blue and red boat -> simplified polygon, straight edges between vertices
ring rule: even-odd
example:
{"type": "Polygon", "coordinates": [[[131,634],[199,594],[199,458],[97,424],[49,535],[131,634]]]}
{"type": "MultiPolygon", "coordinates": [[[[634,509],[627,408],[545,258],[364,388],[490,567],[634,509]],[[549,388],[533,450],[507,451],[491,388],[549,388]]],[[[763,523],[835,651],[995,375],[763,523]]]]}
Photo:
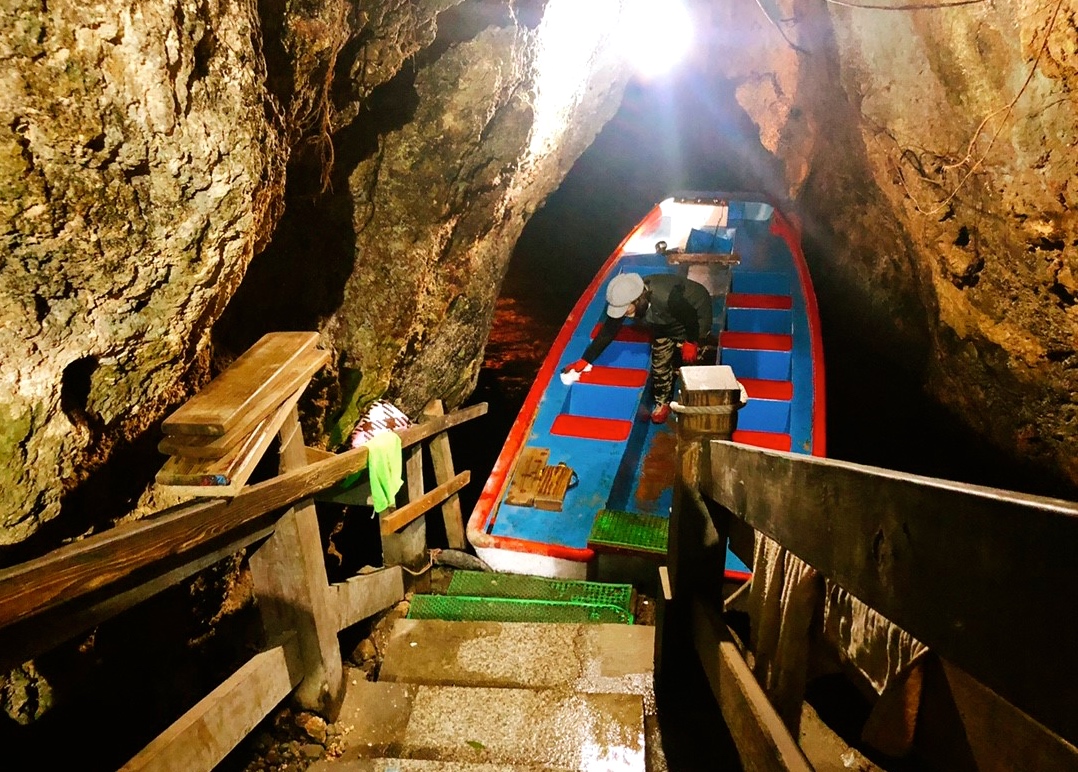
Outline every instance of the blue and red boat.
{"type": "MultiPolygon", "coordinates": [[[[567,383],[558,375],[579,357],[606,319],[605,287],[618,273],[679,273],[708,287],[713,299],[714,363],[729,366],[749,397],[738,413],[734,441],[769,449],[822,456],[825,452],[824,366],[817,305],[795,222],[764,198],[745,194],[687,192],[674,195],[655,206],[609,257],[572,310],[543,362],[469,520],[466,533],[478,556],[498,571],[571,579],[595,577],[589,568],[601,552],[661,556],[672,501],[676,459],[674,426],[650,421],[648,329],[628,322],[578,381],[567,383]]],[[[727,556],[727,578],[748,578],[750,569],[733,554],[727,556]]]]}

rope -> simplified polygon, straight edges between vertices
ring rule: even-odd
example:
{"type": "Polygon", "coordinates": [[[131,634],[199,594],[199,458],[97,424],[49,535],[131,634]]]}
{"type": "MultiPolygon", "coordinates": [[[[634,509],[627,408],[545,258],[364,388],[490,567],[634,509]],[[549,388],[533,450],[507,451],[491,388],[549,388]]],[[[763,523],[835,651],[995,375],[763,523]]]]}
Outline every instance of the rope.
{"type": "Polygon", "coordinates": [[[418,571],[415,571],[402,564],[400,566],[402,570],[414,576],[420,576],[428,571],[432,568],[434,561],[433,556],[430,556],[426,566],[418,571]]]}
{"type": "Polygon", "coordinates": [[[726,415],[735,411],[740,405],[695,406],[684,406],[674,400],[669,403],[670,408],[677,414],[692,415],[726,415]]]}

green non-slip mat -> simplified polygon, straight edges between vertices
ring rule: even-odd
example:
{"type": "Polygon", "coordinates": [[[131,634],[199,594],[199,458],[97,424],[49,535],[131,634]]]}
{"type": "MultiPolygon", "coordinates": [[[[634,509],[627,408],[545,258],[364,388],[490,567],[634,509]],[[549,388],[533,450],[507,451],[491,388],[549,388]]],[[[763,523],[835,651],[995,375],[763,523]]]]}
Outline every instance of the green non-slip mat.
{"type": "Polygon", "coordinates": [[[453,621],[542,622],[549,623],[614,623],[631,624],[633,620],[632,614],[615,606],[528,599],[492,598],[442,595],[417,595],[412,598],[408,615],[409,619],[439,619],[453,621]]]}
{"type": "Polygon", "coordinates": [[[658,516],[638,514],[624,511],[603,509],[599,512],[594,522],[588,540],[588,547],[601,551],[620,551],[652,554],[658,556],[665,555],[667,550],[669,520],[658,516]]]}
{"type": "Polygon", "coordinates": [[[610,584],[577,580],[562,580],[515,574],[471,571],[455,571],[445,593],[451,596],[490,597],[584,603],[613,606],[622,609],[627,613],[631,611],[632,597],[632,586],[628,584],[610,584]]]}

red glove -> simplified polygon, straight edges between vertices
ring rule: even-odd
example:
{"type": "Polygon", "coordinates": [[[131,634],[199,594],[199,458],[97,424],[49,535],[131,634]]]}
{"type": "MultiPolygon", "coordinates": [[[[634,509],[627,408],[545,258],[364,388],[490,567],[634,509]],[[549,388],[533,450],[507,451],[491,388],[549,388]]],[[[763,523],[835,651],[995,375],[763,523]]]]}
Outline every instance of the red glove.
{"type": "Polygon", "coordinates": [[[698,353],[698,345],[695,343],[690,341],[686,341],[681,344],[681,359],[684,364],[693,364],[697,361],[698,353]]]}
{"type": "Polygon", "coordinates": [[[582,373],[591,364],[582,358],[565,367],[562,371],[563,373],[567,373],[571,371],[582,373]]]}

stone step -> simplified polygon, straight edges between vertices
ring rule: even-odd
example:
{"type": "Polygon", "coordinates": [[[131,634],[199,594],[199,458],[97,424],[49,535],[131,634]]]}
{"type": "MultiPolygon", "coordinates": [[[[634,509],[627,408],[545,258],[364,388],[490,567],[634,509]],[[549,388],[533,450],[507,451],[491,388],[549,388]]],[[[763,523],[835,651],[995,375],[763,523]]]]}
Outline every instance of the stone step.
{"type": "Polygon", "coordinates": [[[364,681],[358,671],[354,671],[337,724],[342,750],[338,760],[323,768],[329,771],[362,759],[418,759],[462,763],[538,767],[557,770],[643,770],[645,766],[644,704],[639,694],[578,694],[567,690],[440,686],[406,683],[364,681]]]}
{"type": "Polygon", "coordinates": [[[387,642],[379,676],[380,680],[438,685],[547,689],[560,689],[582,693],[615,693],[640,695],[650,716],[654,711],[653,675],[655,627],[612,624],[569,624],[478,622],[450,622],[442,620],[401,619],[394,624],[387,642]]]}

